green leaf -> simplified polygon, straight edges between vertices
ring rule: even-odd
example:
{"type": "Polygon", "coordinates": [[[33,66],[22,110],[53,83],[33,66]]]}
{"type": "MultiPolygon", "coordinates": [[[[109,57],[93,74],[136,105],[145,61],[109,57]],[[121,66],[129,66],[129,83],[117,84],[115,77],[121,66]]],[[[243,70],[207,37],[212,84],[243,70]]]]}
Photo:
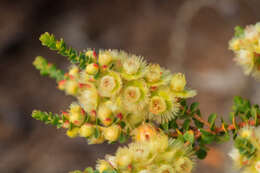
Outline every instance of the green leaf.
{"type": "Polygon", "coordinates": [[[119,137],[119,142],[121,143],[125,143],[127,139],[127,136],[123,133],[121,133],[119,137]]]}
{"type": "Polygon", "coordinates": [[[208,121],[210,124],[210,128],[212,131],[215,127],[215,121],[217,117],[218,116],[214,113],[212,114],[208,117],[208,121]]]}
{"type": "Polygon", "coordinates": [[[224,135],[218,136],[216,137],[216,141],[220,143],[229,141],[230,139],[230,135],[227,133],[222,134],[224,135]]]}
{"type": "Polygon", "coordinates": [[[182,128],[186,131],[189,129],[191,120],[190,119],[186,119],[183,124],[182,128]]]}
{"type": "Polygon", "coordinates": [[[208,144],[212,143],[215,139],[215,135],[203,129],[200,129],[201,134],[202,132],[201,138],[203,142],[203,143],[208,144]]]}
{"type": "Polygon", "coordinates": [[[199,104],[198,102],[195,102],[191,104],[190,109],[191,112],[195,112],[198,108],[199,104]]]}
{"type": "Polygon", "coordinates": [[[198,158],[202,160],[202,159],[206,158],[207,154],[207,153],[206,149],[200,148],[197,152],[196,150],[196,154],[198,158]]]}
{"type": "Polygon", "coordinates": [[[178,123],[177,125],[176,120],[173,120],[169,122],[169,128],[172,129],[178,129],[178,123]]]}

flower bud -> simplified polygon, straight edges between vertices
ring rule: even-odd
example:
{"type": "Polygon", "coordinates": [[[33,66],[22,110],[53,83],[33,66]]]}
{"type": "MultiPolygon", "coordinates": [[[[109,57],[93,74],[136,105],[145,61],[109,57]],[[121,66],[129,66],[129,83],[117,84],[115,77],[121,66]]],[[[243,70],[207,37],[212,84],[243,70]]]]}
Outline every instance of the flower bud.
{"type": "Polygon", "coordinates": [[[104,128],[103,129],[104,138],[110,142],[112,142],[116,141],[119,137],[121,131],[121,127],[118,125],[112,125],[112,126],[104,128]]]}
{"type": "Polygon", "coordinates": [[[70,80],[66,82],[65,89],[66,93],[70,95],[76,95],[78,92],[78,83],[77,82],[73,80],[70,80]]]}
{"type": "Polygon", "coordinates": [[[88,50],[87,52],[86,50],[85,56],[90,57],[88,58],[92,58],[92,60],[96,61],[96,52],[92,50],[88,50]]]}
{"type": "Polygon", "coordinates": [[[112,114],[112,112],[110,108],[109,108],[105,105],[100,105],[100,106],[98,110],[98,117],[102,123],[106,126],[110,125],[111,124],[113,119],[112,114]]]}
{"type": "Polygon", "coordinates": [[[74,138],[78,136],[79,128],[77,127],[70,130],[66,130],[68,131],[66,133],[68,137],[73,138],[74,138]]]}
{"type": "Polygon", "coordinates": [[[69,128],[70,126],[70,124],[68,120],[67,119],[64,123],[63,121],[62,127],[65,128],[69,128]]]}
{"type": "Polygon", "coordinates": [[[158,96],[153,96],[150,101],[149,106],[149,111],[154,114],[157,115],[162,113],[166,111],[167,107],[167,105],[165,101],[162,97],[158,96]]]}
{"type": "Polygon", "coordinates": [[[186,82],[185,75],[180,73],[176,73],[178,74],[175,74],[172,78],[170,85],[172,90],[179,92],[183,91],[186,85],[186,82]]]}
{"type": "Polygon", "coordinates": [[[98,64],[94,63],[90,63],[92,64],[87,65],[86,70],[87,74],[91,75],[95,75],[98,71],[99,67],[98,64]]]}
{"type": "Polygon", "coordinates": [[[85,124],[80,127],[79,134],[81,137],[87,137],[91,136],[94,132],[94,128],[93,125],[87,123],[85,124]]]}
{"type": "Polygon", "coordinates": [[[109,52],[101,52],[99,55],[98,61],[101,66],[105,66],[110,64],[113,59],[109,52]]]}
{"type": "Polygon", "coordinates": [[[85,116],[82,112],[82,107],[81,109],[80,105],[76,104],[72,104],[70,107],[70,113],[69,111],[70,116],[69,117],[69,121],[78,126],[79,126],[84,122],[85,116]]]}
{"type": "Polygon", "coordinates": [[[65,88],[66,80],[62,80],[58,82],[58,87],[60,90],[64,90],[65,88]]]}

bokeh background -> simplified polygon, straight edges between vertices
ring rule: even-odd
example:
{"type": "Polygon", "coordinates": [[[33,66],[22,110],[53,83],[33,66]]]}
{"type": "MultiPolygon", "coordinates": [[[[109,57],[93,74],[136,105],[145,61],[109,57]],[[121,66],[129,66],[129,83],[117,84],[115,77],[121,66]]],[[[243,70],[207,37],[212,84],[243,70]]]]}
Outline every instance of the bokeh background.
{"type": "MultiPolygon", "coordinates": [[[[186,74],[189,86],[198,90],[198,95],[192,101],[199,101],[202,112],[206,118],[210,113],[215,112],[227,118],[234,95],[240,95],[250,99],[255,103],[260,103],[260,88],[258,83],[249,77],[244,76],[241,69],[234,64],[232,52],[228,50],[228,40],[232,37],[234,25],[242,25],[253,24],[260,20],[260,0],[123,0],[79,0],[75,1],[65,0],[0,0],[0,173],[64,173],[72,170],[79,169],[94,165],[97,158],[102,158],[107,153],[113,153],[118,145],[88,145],[84,139],[68,139],[63,130],[59,130],[32,119],[30,115],[33,109],[57,112],[66,109],[73,99],[56,89],[55,81],[45,77],[41,77],[38,71],[33,68],[32,63],[36,55],[43,55],[63,69],[68,68],[69,64],[66,59],[40,45],[38,38],[40,34],[46,31],[53,33],[58,37],[63,37],[68,44],[80,50],[88,48],[113,48],[122,49],[132,53],[145,56],[149,62],[156,62],[170,69],[174,72],[182,72],[186,74]]],[[[226,154],[232,146],[232,142],[214,146],[206,160],[198,162],[195,173],[229,173],[233,172],[230,160],[226,154]]]]}

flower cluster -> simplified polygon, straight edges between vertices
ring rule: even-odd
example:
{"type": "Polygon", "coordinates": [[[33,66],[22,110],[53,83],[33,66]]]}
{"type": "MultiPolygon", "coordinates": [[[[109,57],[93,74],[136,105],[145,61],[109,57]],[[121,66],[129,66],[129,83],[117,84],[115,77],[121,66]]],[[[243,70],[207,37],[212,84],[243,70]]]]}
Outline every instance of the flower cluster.
{"type": "Polygon", "coordinates": [[[92,63],[86,65],[86,69],[81,69],[76,66],[72,66],[67,75],[69,76],[68,80],[63,80],[59,82],[59,89],[64,90],[67,94],[75,96],[77,99],[79,104],[87,114],[97,117],[104,126],[108,126],[112,124],[115,118],[119,117],[125,120],[130,127],[134,127],[145,119],[149,119],[154,120],[159,123],[167,122],[175,117],[178,112],[179,108],[178,98],[187,98],[195,96],[196,92],[193,90],[188,90],[186,87],[186,80],[184,75],[179,73],[175,74],[171,74],[169,71],[162,68],[157,64],[149,64],[141,57],[134,55],[125,53],[124,51],[110,50],[101,50],[98,54],[92,50],[86,51],[86,55],[92,59],[92,63]]]}
{"type": "Polygon", "coordinates": [[[113,142],[128,135],[130,130],[135,128],[146,120],[157,122],[159,124],[166,123],[175,118],[179,112],[180,106],[179,101],[196,95],[196,91],[186,88],[186,79],[184,75],[180,73],[173,74],[156,64],[148,64],[142,57],[116,50],[100,50],[98,53],[94,50],[89,49],[83,53],[78,54],[71,48],[67,48],[63,40],[57,41],[53,35],[46,33],[40,37],[42,44],[53,50],[57,50],[61,54],[69,57],[73,64],[67,73],[65,73],[53,67],[42,57],[37,57],[34,62],[35,67],[43,73],[57,79],[59,89],[65,91],[66,94],[76,97],[77,101],[71,104],[69,109],[61,113],[62,117],[61,123],[63,127],[68,129],[67,134],[70,137],[82,136],[88,139],[90,144],[101,143],[105,141],[113,142]],[[80,60],[80,64],[76,63],[80,60]]]}
{"type": "Polygon", "coordinates": [[[250,25],[248,26],[244,29],[240,27],[236,27],[235,30],[236,30],[235,37],[231,39],[229,43],[229,47],[235,54],[236,55],[235,60],[237,64],[243,67],[245,74],[249,75],[250,74],[256,78],[260,78],[260,23],[256,23],[255,25],[250,25]]]}
{"type": "Polygon", "coordinates": [[[255,127],[246,126],[239,131],[238,135],[235,140],[235,146],[232,150],[229,155],[230,155],[234,162],[235,167],[242,169],[244,173],[260,173],[260,127],[255,128],[255,127]]]}
{"type": "Polygon", "coordinates": [[[161,132],[150,124],[143,124],[139,126],[135,134],[136,136],[134,142],[129,144],[127,147],[122,147],[117,150],[115,156],[107,155],[104,160],[99,160],[96,167],[97,171],[101,173],[111,171],[115,171],[118,173],[167,173],[190,173],[194,167],[193,158],[193,152],[192,148],[189,144],[185,145],[181,140],[169,139],[168,136],[161,132]]]}

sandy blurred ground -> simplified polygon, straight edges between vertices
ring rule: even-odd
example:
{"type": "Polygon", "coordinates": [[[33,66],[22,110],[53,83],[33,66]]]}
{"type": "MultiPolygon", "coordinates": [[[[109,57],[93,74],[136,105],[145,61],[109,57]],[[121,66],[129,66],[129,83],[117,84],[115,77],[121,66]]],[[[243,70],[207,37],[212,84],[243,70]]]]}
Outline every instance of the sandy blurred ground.
{"type": "MultiPolygon", "coordinates": [[[[256,0],[159,0],[127,0],[123,1],[93,0],[78,1],[60,0],[52,1],[28,0],[24,1],[12,0],[0,0],[0,116],[0,173],[62,173],[94,165],[97,158],[101,158],[107,153],[113,153],[118,145],[89,145],[82,139],[68,139],[62,130],[57,130],[53,127],[44,125],[32,119],[30,115],[33,109],[57,112],[65,109],[74,100],[56,89],[55,81],[42,76],[32,67],[32,62],[35,56],[40,55],[44,56],[65,70],[69,65],[65,58],[61,57],[41,46],[38,40],[39,35],[46,31],[53,33],[58,37],[64,37],[67,43],[80,50],[87,48],[116,48],[121,49],[144,56],[151,62],[156,62],[170,69],[174,72],[184,72],[187,76],[189,86],[198,90],[199,95],[192,100],[201,102],[200,107],[206,118],[209,113],[215,112],[221,115],[227,115],[231,105],[233,95],[240,95],[250,99],[256,103],[260,103],[259,90],[259,84],[250,78],[244,76],[240,68],[235,65],[232,59],[233,55],[228,49],[228,40],[232,37],[234,26],[252,24],[260,20],[260,1],[256,0]]],[[[225,154],[230,148],[232,143],[220,145],[210,152],[208,158],[204,161],[199,161],[195,173],[231,173],[230,159],[225,154]]]]}

